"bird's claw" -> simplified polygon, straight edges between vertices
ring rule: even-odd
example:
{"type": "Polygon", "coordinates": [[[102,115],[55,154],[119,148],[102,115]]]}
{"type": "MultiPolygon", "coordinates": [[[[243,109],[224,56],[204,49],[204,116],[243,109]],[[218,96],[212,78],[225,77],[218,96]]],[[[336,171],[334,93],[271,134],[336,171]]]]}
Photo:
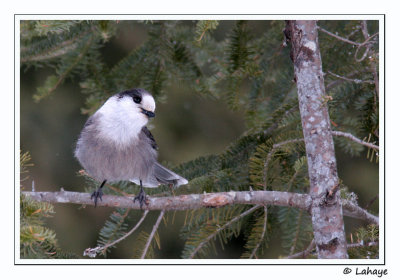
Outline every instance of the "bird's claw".
{"type": "Polygon", "coordinates": [[[99,189],[95,191],[91,194],[91,199],[94,199],[95,208],[97,206],[97,202],[99,198],[102,202],[102,199],[103,193],[101,189],[99,189]]]}
{"type": "Polygon", "coordinates": [[[135,204],[136,200],[138,200],[140,205],[140,207],[141,211],[144,204],[147,205],[149,204],[147,200],[146,195],[143,189],[142,187],[138,195],[134,197],[133,203],[134,202],[135,204]]]}

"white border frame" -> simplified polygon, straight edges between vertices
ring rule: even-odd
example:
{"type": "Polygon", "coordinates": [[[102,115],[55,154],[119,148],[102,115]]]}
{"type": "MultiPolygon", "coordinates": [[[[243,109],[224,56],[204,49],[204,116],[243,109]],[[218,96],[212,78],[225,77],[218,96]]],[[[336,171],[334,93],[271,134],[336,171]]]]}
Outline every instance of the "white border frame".
{"type": "Polygon", "coordinates": [[[385,55],[385,42],[384,15],[268,15],[243,15],[239,14],[229,15],[219,15],[211,14],[199,15],[195,14],[191,15],[160,15],[162,14],[134,15],[117,14],[115,15],[70,15],[58,14],[50,15],[46,14],[42,15],[30,15],[16,14],[14,18],[15,30],[15,74],[15,186],[15,243],[15,254],[14,259],[16,264],[136,264],[216,264],[275,265],[279,264],[292,265],[317,265],[331,264],[340,265],[382,265],[385,261],[385,246],[380,245],[379,250],[380,259],[375,260],[371,259],[357,259],[337,260],[299,259],[253,259],[249,260],[243,259],[194,259],[190,260],[182,259],[154,259],[150,260],[126,259],[70,259],[66,260],[56,259],[47,259],[43,260],[31,259],[21,259],[19,254],[20,242],[20,233],[19,229],[20,219],[19,203],[20,191],[20,168],[19,164],[20,134],[20,58],[19,54],[20,52],[20,31],[19,20],[37,20],[41,19],[54,20],[77,20],[81,19],[90,20],[197,20],[211,19],[226,20],[236,20],[240,19],[247,20],[299,20],[297,19],[310,20],[318,19],[325,20],[379,20],[379,54],[380,58],[379,63],[379,71],[380,81],[379,85],[380,97],[380,137],[379,184],[380,242],[386,245],[385,234],[385,217],[384,213],[385,205],[384,173],[385,151],[385,132],[384,128],[385,118],[384,103],[385,93],[384,89],[385,75],[384,69],[385,55]]]}

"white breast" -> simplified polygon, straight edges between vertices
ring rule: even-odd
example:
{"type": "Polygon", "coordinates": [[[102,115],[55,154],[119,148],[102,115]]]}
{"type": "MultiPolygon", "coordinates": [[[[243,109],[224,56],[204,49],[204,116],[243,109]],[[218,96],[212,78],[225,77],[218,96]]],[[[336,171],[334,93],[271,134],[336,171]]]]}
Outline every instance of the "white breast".
{"type": "Polygon", "coordinates": [[[142,127],[146,125],[148,121],[148,119],[141,111],[139,107],[135,105],[131,98],[123,98],[119,99],[115,96],[109,99],[95,114],[99,114],[99,132],[101,136],[113,142],[121,148],[127,145],[131,145],[133,140],[137,139],[142,127]]]}

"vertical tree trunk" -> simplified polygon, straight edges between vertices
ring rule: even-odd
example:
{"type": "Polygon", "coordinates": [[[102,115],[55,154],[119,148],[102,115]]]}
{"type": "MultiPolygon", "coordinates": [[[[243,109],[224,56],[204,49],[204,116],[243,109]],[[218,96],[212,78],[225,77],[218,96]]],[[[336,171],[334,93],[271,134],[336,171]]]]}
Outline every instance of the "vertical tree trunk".
{"type": "Polygon", "coordinates": [[[319,48],[316,21],[288,21],[285,31],[286,39],[291,42],[291,58],[294,64],[294,73],[297,86],[300,112],[306,149],[310,184],[310,193],[312,200],[311,213],[315,241],[319,258],[348,258],[341,203],[338,182],[336,161],[328,111],[326,104],[328,100],[325,94],[324,82],[320,52],[319,48]]]}

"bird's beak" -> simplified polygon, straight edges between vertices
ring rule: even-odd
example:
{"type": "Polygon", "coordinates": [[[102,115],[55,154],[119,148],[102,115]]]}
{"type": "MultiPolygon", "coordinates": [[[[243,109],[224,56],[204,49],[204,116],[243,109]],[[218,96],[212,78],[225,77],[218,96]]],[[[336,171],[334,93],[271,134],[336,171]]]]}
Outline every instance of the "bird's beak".
{"type": "Polygon", "coordinates": [[[143,114],[145,114],[148,118],[152,118],[155,117],[155,113],[144,109],[143,108],[141,109],[143,114]]]}

